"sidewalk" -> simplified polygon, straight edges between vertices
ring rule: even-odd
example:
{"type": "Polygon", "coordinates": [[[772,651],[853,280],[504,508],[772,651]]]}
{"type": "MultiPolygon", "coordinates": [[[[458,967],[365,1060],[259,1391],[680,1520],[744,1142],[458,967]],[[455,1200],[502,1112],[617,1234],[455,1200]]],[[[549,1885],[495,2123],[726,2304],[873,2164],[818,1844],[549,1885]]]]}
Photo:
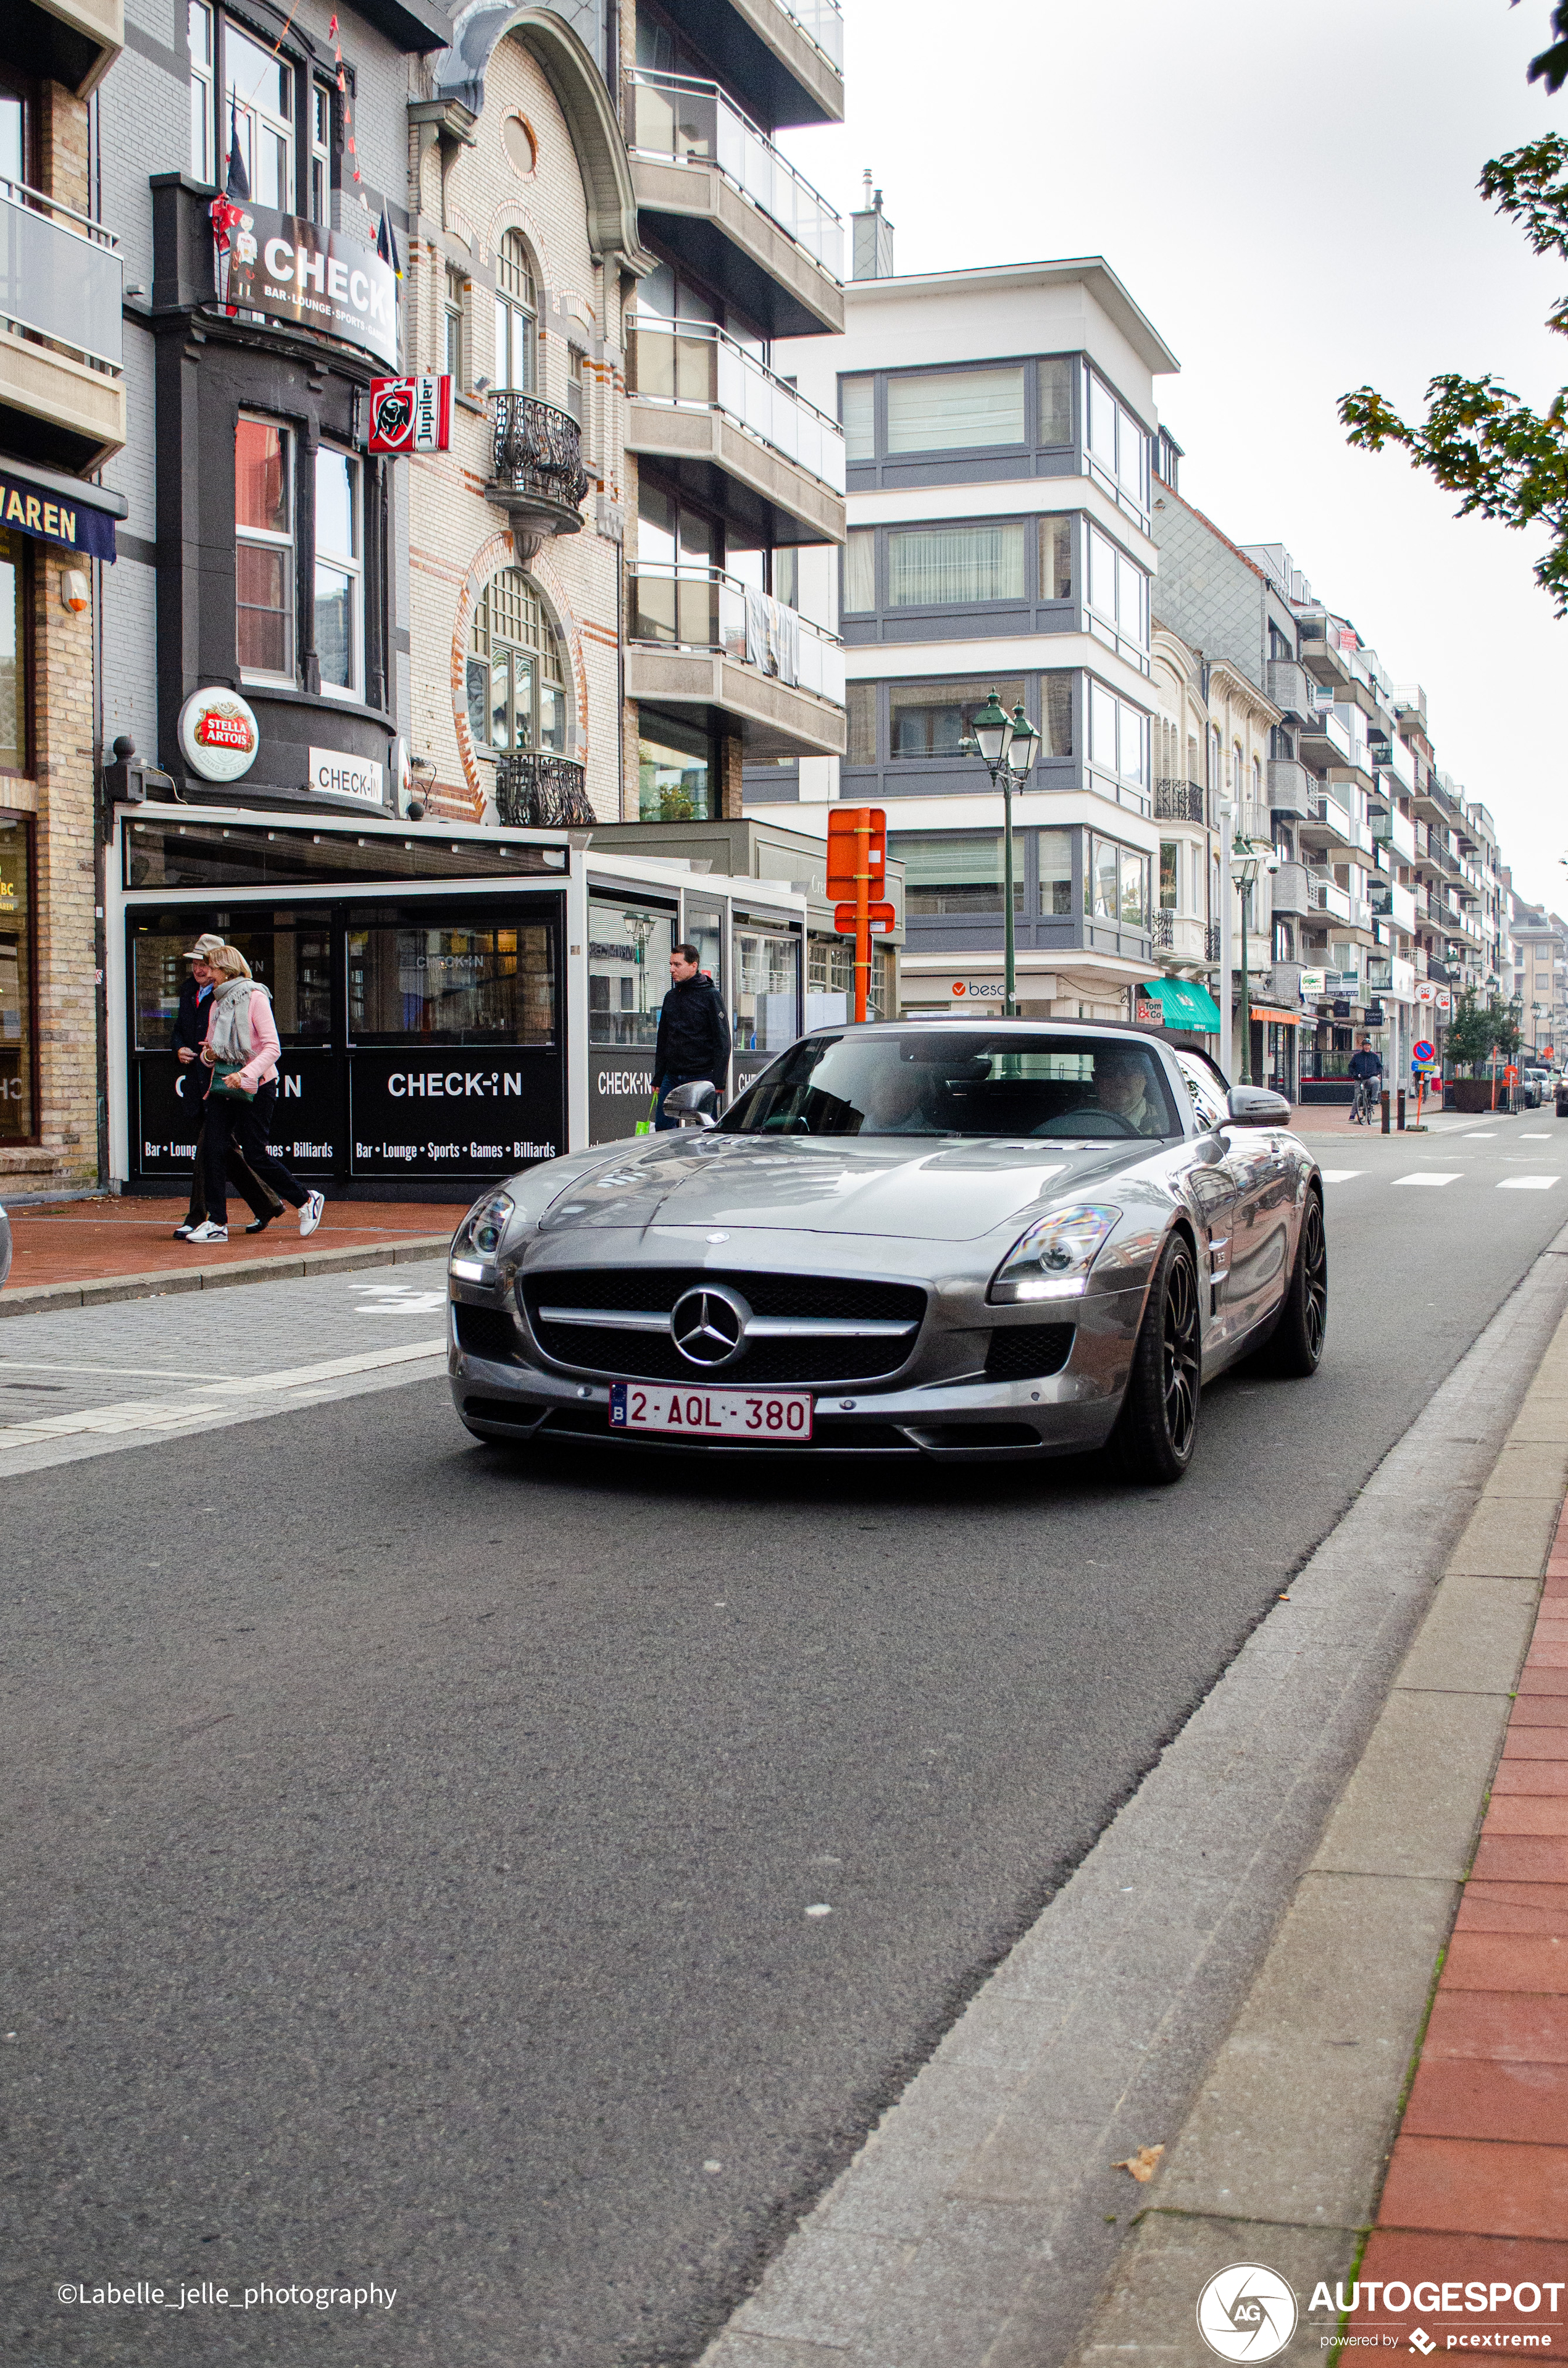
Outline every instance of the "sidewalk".
{"type": "Polygon", "coordinates": [[[288,1211],[261,1235],[247,1236],[236,1221],[227,1243],[195,1248],[172,1237],[186,1211],[183,1199],[105,1196],[9,1210],[15,1251],[9,1281],[0,1299],[0,1314],[20,1313],[59,1302],[122,1297],[146,1291],[189,1290],[281,1272],[286,1266],[300,1273],[352,1263],[391,1263],[416,1249],[423,1255],[445,1248],[463,1212],[457,1204],[329,1201],[316,1233],[301,1242],[294,1212],[288,1211]]]}
{"type": "MultiPolygon", "coordinates": [[[[1543,1594],[1472,1866],[1440,1974],[1422,2053],[1359,2276],[1363,2294],[1421,2283],[1485,2282],[1489,2295],[1524,2282],[1568,2294],[1568,1512],[1556,1529],[1543,1594]]],[[[1474,2330],[1474,2317],[1440,2310],[1423,2316],[1424,2331],[1442,2349],[1474,2330]]],[[[1349,2324],[1357,2333],[1398,2336],[1405,2323],[1375,2305],[1356,2311],[1349,2324]]],[[[1540,2313],[1558,2319],[1549,2347],[1531,2345],[1535,2357],[1568,2358],[1562,2310],[1540,2313]]]]}

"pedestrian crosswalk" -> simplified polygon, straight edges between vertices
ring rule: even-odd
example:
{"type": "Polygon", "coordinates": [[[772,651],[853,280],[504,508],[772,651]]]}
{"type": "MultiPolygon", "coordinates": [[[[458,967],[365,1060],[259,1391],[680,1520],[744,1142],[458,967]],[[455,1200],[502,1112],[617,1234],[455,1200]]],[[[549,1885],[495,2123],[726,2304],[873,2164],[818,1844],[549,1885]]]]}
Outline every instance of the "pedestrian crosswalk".
{"type": "MultiPolygon", "coordinates": [[[[1464,1171],[1442,1171],[1435,1170],[1408,1171],[1390,1179],[1392,1186],[1438,1189],[1464,1180],[1464,1171]]],[[[1492,1189],[1541,1191],[1551,1190],[1559,1179],[1559,1173],[1537,1173],[1509,1177],[1497,1180],[1492,1189]]],[[[1359,1169],[1324,1167],[1319,1171],[1325,1184],[1347,1183],[1369,1172],[1359,1169]]]]}

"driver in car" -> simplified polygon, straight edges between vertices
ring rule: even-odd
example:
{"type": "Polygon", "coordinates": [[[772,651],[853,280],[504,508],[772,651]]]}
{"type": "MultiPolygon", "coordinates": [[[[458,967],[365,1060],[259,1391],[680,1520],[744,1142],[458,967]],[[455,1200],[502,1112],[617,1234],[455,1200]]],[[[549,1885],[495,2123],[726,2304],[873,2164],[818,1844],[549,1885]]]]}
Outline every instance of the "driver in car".
{"type": "Polygon", "coordinates": [[[878,1063],[861,1090],[862,1121],[859,1131],[862,1134],[910,1133],[926,1134],[938,1131],[925,1106],[925,1097],[933,1075],[927,1065],[906,1061],[878,1063]]]}
{"type": "Polygon", "coordinates": [[[1113,1048],[1098,1054],[1096,1063],[1096,1106],[1119,1120],[1139,1135],[1162,1136],[1166,1131],[1165,1115],[1151,1092],[1149,1072],[1144,1057],[1138,1052],[1113,1048]]]}

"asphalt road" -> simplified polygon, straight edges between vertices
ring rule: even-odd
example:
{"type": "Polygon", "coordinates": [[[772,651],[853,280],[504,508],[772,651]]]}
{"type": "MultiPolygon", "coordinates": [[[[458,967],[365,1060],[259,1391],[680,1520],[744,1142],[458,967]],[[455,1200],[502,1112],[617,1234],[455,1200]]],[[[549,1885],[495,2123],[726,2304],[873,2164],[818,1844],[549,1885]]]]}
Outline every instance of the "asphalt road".
{"type": "Polygon", "coordinates": [[[0,1855],[6,2123],[0,2204],[0,2358],[19,2363],[285,2362],[308,2355],[459,2368],[634,2368],[694,2358],[764,2260],[1094,1838],[1568,1212],[1568,1133],[1547,1116],[1407,1141],[1314,1144],[1325,1167],[1361,1171],[1330,1185],[1331,1351],[1313,1383],[1226,1380],[1207,1395],[1196,1469],[1175,1492],[1125,1492],[1089,1464],[1036,1474],[756,1472],[556,1457],[543,1465],[469,1441],[440,1383],[421,1382],[6,1480],[0,1855]],[[61,2304],[58,2285],[155,2284],[396,2289],[393,2305],[61,2304]]]}

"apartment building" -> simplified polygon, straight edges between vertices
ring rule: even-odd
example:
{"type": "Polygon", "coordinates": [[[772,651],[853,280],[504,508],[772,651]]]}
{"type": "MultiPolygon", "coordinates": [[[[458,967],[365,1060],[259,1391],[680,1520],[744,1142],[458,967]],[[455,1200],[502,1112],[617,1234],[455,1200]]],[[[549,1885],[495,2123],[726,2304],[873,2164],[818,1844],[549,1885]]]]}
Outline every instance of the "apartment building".
{"type": "Polygon", "coordinates": [[[1538,1056],[1544,1056],[1550,1045],[1555,1058],[1562,1061],[1568,1040],[1568,922],[1550,908],[1532,905],[1516,895],[1512,897],[1509,928],[1512,958],[1508,973],[1510,990],[1521,1006],[1521,1028],[1526,1045],[1538,1056]]]}
{"type": "Polygon", "coordinates": [[[1039,762],[1015,799],[1017,994],[1026,1015],[1127,1017],[1155,970],[1153,916],[1162,829],[1155,817],[1150,509],[1156,378],[1177,369],[1176,359],[1105,261],[1094,258],[899,277],[892,272],[892,232],[874,196],[855,219],[857,275],[846,289],[846,333],[831,346],[792,342],[783,365],[816,405],[842,420],[847,446],[848,532],[839,583],[804,591],[838,615],[847,666],[848,741],[841,763],[747,773],[747,797],[756,813],[823,816],[832,797],[886,808],[890,851],[906,867],[903,1008],[949,1010],[1003,999],[1003,801],[966,743],[973,715],[994,688],[1010,711],[1020,705],[1040,735],[1039,762]]]}
{"type": "Polygon", "coordinates": [[[72,1188],[97,1178],[99,1162],[96,973],[103,962],[94,915],[101,900],[96,853],[96,648],[126,502],[100,473],[127,440],[127,388],[120,250],[99,205],[102,131],[97,93],[124,45],[121,0],[14,0],[0,15],[0,1188],[6,1196],[72,1188]]]}

